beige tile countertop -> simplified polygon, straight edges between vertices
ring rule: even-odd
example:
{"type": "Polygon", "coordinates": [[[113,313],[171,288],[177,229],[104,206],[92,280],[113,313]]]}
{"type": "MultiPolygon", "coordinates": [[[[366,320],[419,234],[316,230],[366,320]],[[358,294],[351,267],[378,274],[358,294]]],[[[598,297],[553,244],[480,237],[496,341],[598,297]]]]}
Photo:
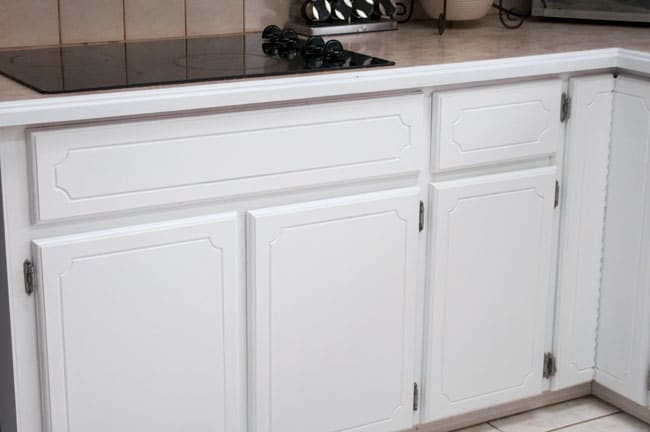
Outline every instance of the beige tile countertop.
{"type": "MultiPolygon", "coordinates": [[[[438,35],[436,21],[415,21],[402,25],[398,31],[344,36],[339,37],[347,49],[395,61],[397,67],[436,65],[472,61],[488,60],[535,55],[559,53],[615,47],[650,52],[650,28],[646,26],[579,23],[531,19],[517,30],[508,30],[500,24],[496,15],[491,15],[477,22],[452,23],[443,36],[438,35]]],[[[0,102],[58,97],[55,95],[42,95],[0,75],[0,102]]],[[[116,90],[79,93],[75,94],[104,93],[116,90]]]]}

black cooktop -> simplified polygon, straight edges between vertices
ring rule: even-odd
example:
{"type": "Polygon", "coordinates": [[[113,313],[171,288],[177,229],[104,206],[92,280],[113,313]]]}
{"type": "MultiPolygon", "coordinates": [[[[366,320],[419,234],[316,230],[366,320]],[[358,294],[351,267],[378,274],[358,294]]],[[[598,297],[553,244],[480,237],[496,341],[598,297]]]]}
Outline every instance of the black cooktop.
{"type": "Polygon", "coordinates": [[[61,93],[142,86],[282,75],[332,70],[344,70],[393,65],[393,62],[344,50],[332,56],[315,55],[313,51],[305,49],[305,41],[300,40],[288,47],[284,45],[278,46],[275,41],[263,40],[260,33],[242,35],[136,42],[121,42],[76,46],[8,51],[0,52],[0,73],[42,93],[61,93]]]}

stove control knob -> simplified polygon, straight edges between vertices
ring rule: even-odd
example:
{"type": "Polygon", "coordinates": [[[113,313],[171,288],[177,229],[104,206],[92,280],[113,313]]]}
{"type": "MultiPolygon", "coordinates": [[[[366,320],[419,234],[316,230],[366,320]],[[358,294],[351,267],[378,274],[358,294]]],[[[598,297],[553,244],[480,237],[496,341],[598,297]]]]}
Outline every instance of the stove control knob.
{"type": "Polygon", "coordinates": [[[337,40],[334,39],[329,41],[324,45],[323,52],[323,58],[327,61],[335,61],[339,60],[343,56],[344,50],[342,44],[337,40]]]}
{"type": "Polygon", "coordinates": [[[374,11],[375,7],[375,0],[353,0],[353,15],[358,18],[363,19],[369,19],[374,11]]]}
{"type": "Polygon", "coordinates": [[[396,10],[396,6],[393,4],[393,0],[377,0],[375,7],[375,12],[377,16],[384,17],[392,17],[396,10]]]}
{"type": "Polygon", "coordinates": [[[285,50],[295,50],[297,46],[298,40],[298,36],[296,31],[290,28],[286,28],[282,30],[276,42],[276,44],[285,50]]]}
{"type": "Polygon", "coordinates": [[[322,22],[326,21],[330,17],[332,9],[329,0],[307,0],[303,6],[303,14],[304,18],[308,21],[315,22],[322,22]]]}
{"type": "Polygon", "coordinates": [[[331,18],[340,21],[346,21],[352,16],[353,12],[353,0],[334,0],[332,3],[332,9],[331,18]]]}
{"type": "Polygon", "coordinates": [[[305,55],[309,57],[322,56],[324,49],[325,43],[322,37],[316,36],[311,36],[306,40],[304,47],[304,51],[305,55]]]}
{"type": "Polygon", "coordinates": [[[282,31],[279,26],[273,25],[267,25],[269,26],[265,27],[262,33],[262,38],[266,40],[275,41],[279,38],[282,32],[282,31]]]}

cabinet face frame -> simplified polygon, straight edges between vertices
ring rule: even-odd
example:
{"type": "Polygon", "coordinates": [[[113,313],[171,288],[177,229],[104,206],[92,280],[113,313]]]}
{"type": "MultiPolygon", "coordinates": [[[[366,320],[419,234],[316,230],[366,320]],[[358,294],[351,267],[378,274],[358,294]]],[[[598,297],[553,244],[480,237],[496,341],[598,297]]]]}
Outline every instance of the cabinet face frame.
{"type": "MultiPolygon", "coordinates": [[[[125,400],[132,393],[143,395],[141,409],[146,412],[182,397],[174,406],[187,416],[196,409],[191,418],[197,428],[222,428],[235,432],[246,432],[243,381],[245,359],[241,356],[244,332],[239,325],[244,311],[240,298],[237,214],[228,213],[146,225],[36,240],[33,245],[38,271],[38,284],[35,292],[38,314],[44,428],[46,432],[78,432],[82,425],[95,421],[82,407],[94,387],[90,377],[119,384],[122,376],[102,376],[108,365],[92,367],[94,354],[84,350],[82,341],[114,333],[113,325],[107,326],[106,312],[100,310],[93,316],[82,308],[85,290],[94,288],[85,277],[121,281],[132,289],[137,281],[153,284],[138,290],[112,292],[121,286],[102,286],[98,279],[98,296],[106,300],[103,304],[114,306],[127,302],[132,304],[109,312],[133,320],[114,327],[124,329],[123,337],[101,338],[108,344],[114,340],[115,348],[106,345],[102,350],[115,356],[110,364],[120,365],[126,362],[126,353],[118,350],[136,342],[126,331],[126,327],[151,338],[142,340],[143,357],[130,359],[142,382],[139,387],[137,379],[124,383],[125,400]],[[88,272],[121,259],[126,254],[137,254],[127,259],[136,259],[132,266],[109,270],[120,274],[115,276],[88,272]],[[152,394],[142,385],[158,374],[170,379],[168,385],[176,383],[178,387],[152,394]],[[183,391],[185,383],[197,379],[203,383],[193,387],[196,396],[203,395],[205,400],[192,400],[190,394],[183,391]],[[139,272],[159,265],[171,270],[168,278],[139,272]],[[194,272],[173,267],[183,260],[191,258],[194,272]],[[135,314],[135,307],[144,304],[160,305],[160,309],[141,310],[142,314],[135,314]],[[187,345],[185,350],[174,353],[168,342],[187,345]],[[79,379],[80,369],[90,363],[90,367],[84,373],[89,381],[79,379]],[[165,281],[179,282],[182,276],[188,285],[165,285],[165,281]],[[208,408],[207,400],[223,402],[223,406],[208,408]],[[203,261],[212,262],[216,259],[218,266],[206,270],[203,261]],[[74,376],[70,375],[70,364],[78,364],[74,376]],[[151,352],[168,353],[151,359],[151,352]],[[87,329],[78,319],[86,316],[87,329]],[[195,313],[186,316],[174,309],[180,310],[195,313]],[[219,359],[219,363],[209,363],[208,358],[219,359]],[[86,334],[89,329],[95,329],[96,335],[86,334]],[[135,386],[130,392],[127,387],[132,381],[135,386]],[[188,353],[196,354],[193,360],[188,358],[188,353]],[[181,329],[193,332],[180,335],[181,329]],[[173,329],[165,321],[176,323],[173,329]],[[133,274],[121,274],[130,269],[133,274]],[[207,310],[215,305],[214,313],[207,310]],[[143,363],[145,357],[153,362],[143,363]]],[[[137,410],[132,413],[123,412],[118,424],[129,423],[147,429],[146,419],[137,410]]],[[[117,385],[107,389],[106,407],[116,393],[117,385]]],[[[124,375],[135,379],[133,371],[124,375]]]]}
{"type": "MultiPolygon", "coordinates": [[[[248,236],[249,240],[249,423],[252,432],[269,432],[279,430],[278,421],[284,422],[286,432],[305,431],[305,415],[298,412],[290,415],[288,411],[301,410],[297,407],[279,403],[273,398],[292,399],[286,388],[293,388],[293,381],[287,378],[277,383],[273,377],[286,376],[288,356],[273,350],[273,346],[286,346],[286,325],[274,336],[274,325],[280,323],[278,313],[290,320],[302,312],[294,312],[292,308],[311,310],[308,298],[291,308],[287,308],[284,291],[296,292],[289,281],[287,289],[272,289],[274,279],[286,280],[289,269],[278,264],[291,258],[291,266],[313,269],[317,265],[343,265],[341,261],[329,254],[335,246],[356,235],[366,236],[373,246],[385,241],[381,250],[392,259],[381,263],[382,255],[375,254],[375,249],[369,249],[363,254],[377,258],[377,262],[350,263],[330,270],[342,274],[342,279],[331,278],[333,294],[314,293],[341,313],[339,323],[334,317],[326,318],[317,313],[309,325],[323,326],[318,331],[327,347],[336,339],[336,344],[353,347],[355,341],[364,344],[358,337],[364,334],[381,346],[382,341],[378,340],[350,315],[350,308],[359,308],[368,301],[369,320],[379,320],[378,311],[386,312],[385,319],[389,322],[399,321],[401,330],[387,331],[386,341],[399,340],[400,349],[386,352],[391,364],[400,364],[400,375],[377,377],[373,364],[367,363],[367,371],[373,370],[367,381],[359,380],[360,388],[348,382],[340,383],[345,372],[328,369],[327,359],[321,364],[324,376],[328,374],[337,387],[331,397],[352,392],[358,397],[341,415],[351,421],[363,418],[364,423],[339,424],[333,419],[330,425],[320,425],[322,431],[332,432],[341,431],[388,432],[410,428],[413,424],[413,391],[415,360],[415,328],[416,270],[418,250],[418,223],[419,193],[417,187],[258,210],[249,212],[248,236]],[[369,419],[375,402],[382,407],[387,404],[385,382],[391,383],[390,399],[396,397],[400,402],[385,417],[369,419]],[[310,241],[320,238],[325,246],[312,245],[317,251],[300,252],[307,244],[290,246],[282,253],[282,243],[292,245],[296,240],[291,233],[302,229],[301,235],[311,235],[310,241]],[[390,269],[381,272],[404,286],[382,285],[367,273],[376,264],[390,269]],[[394,310],[395,303],[389,302],[371,308],[373,297],[368,295],[374,288],[379,290],[374,302],[393,297],[403,304],[394,310]],[[364,280],[373,280],[377,285],[364,285],[364,280]],[[287,417],[296,422],[295,426],[288,426],[287,417]],[[339,294],[349,288],[349,298],[339,294]],[[367,390],[377,386],[376,393],[367,390]],[[326,243],[332,237],[334,243],[326,243]]],[[[303,358],[318,364],[320,358],[311,354],[319,350],[317,341],[297,328],[293,337],[303,334],[303,358]]],[[[344,352],[336,354],[330,351],[332,363],[347,363],[351,371],[360,371],[355,356],[346,361],[344,352]]],[[[361,249],[371,247],[355,240],[348,258],[359,257],[361,249]]],[[[309,400],[321,398],[319,389],[305,395],[309,400]]],[[[312,280],[302,271],[297,271],[299,280],[312,280]]],[[[309,405],[310,409],[327,410],[327,402],[318,407],[309,405]]],[[[308,374],[310,382],[318,382],[320,378],[308,374]]],[[[378,357],[378,369],[387,365],[378,357]]],[[[366,309],[361,309],[357,318],[362,318],[366,309]]],[[[345,257],[346,248],[339,252],[345,257]]]]}
{"type": "MultiPolygon", "coordinates": [[[[556,172],[554,166],[508,173],[435,183],[431,184],[431,200],[433,209],[430,220],[428,269],[429,277],[428,321],[425,343],[425,381],[428,389],[424,403],[423,422],[429,422],[512,401],[541,393],[545,385],[542,376],[542,367],[547,336],[547,306],[550,292],[553,229],[555,216],[553,207],[556,172]],[[525,251],[540,259],[532,265],[538,269],[533,281],[535,297],[528,305],[534,317],[530,321],[533,343],[528,347],[531,363],[525,372],[525,379],[520,385],[507,389],[499,388],[490,393],[459,399],[455,403],[447,393],[452,390],[460,394],[460,389],[445,388],[443,376],[443,342],[456,336],[444,333],[450,328],[445,317],[449,312],[448,296],[464,286],[449,287],[449,247],[452,243],[449,232],[452,221],[451,216],[463,200],[484,200],[493,199],[504,200],[503,206],[519,204],[516,200],[508,204],[509,195],[519,194],[529,194],[528,201],[522,201],[519,210],[524,210],[537,202],[539,206],[537,234],[537,250],[525,251]]],[[[467,372],[468,382],[464,386],[477,384],[474,379],[479,371],[489,375],[491,371],[485,368],[491,359],[473,355],[472,373],[467,372]]],[[[457,305],[455,310],[466,314],[469,321],[472,317],[471,312],[457,305]]],[[[485,322],[487,326],[503,327],[504,322],[485,322]]],[[[473,223],[480,223],[481,214],[472,216],[473,223]]],[[[478,270],[494,276],[488,268],[478,270]]],[[[522,341],[529,336],[519,335],[518,341],[522,341]]],[[[472,346],[471,336],[465,343],[472,346]]],[[[520,311],[512,309],[512,316],[520,311]]],[[[480,206],[469,211],[479,211],[480,206]]],[[[484,245],[491,248],[494,243],[484,245]]],[[[473,262],[479,267],[481,262],[473,262]]],[[[472,272],[469,266],[465,271],[472,272]]],[[[456,233],[463,231],[456,228],[456,233]]],[[[510,239],[515,244],[517,239],[510,239]]],[[[489,210],[494,214],[496,209],[489,210]]],[[[465,334],[457,337],[469,336],[465,334]]]]}

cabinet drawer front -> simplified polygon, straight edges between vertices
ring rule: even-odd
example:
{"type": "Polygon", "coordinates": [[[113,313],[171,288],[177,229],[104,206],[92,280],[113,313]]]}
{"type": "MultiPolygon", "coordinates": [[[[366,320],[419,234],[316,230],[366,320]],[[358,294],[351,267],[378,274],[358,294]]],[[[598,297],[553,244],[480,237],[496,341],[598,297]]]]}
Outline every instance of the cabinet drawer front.
{"type": "Polygon", "coordinates": [[[419,196],[415,188],[254,211],[250,213],[250,305],[249,328],[251,333],[249,353],[253,367],[250,371],[252,432],[389,432],[410,429],[413,419],[412,403],[415,355],[415,307],[419,196]]]}
{"type": "Polygon", "coordinates": [[[386,176],[416,171],[418,149],[423,147],[423,96],[418,94],[404,96],[200,116],[33,130],[29,133],[33,171],[35,222],[153,206],[226,197],[372,177],[386,176]]]}
{"type": "Polygon", "coordinates": [[[495,86],[437,93],[434,97],[434,125],[435,135],[432,165],[436,171],[501,162],[554,153],[557,149],[560,137],[560,116],[562,85],[561,80],[545,80],[531,83],[495,86]]]}
{"type": "Polygon", "coordinates": [[[39,279],[36,292],[39,315],[43,404],[46,430],[51,432],[180,431],[223,431],[244,432],[242,390],[245,361],[240,354],[244,336],[240,324],[243,312],[237,267],[237,217],[235,213],[37,241],[34,245],[39,279]]]}

